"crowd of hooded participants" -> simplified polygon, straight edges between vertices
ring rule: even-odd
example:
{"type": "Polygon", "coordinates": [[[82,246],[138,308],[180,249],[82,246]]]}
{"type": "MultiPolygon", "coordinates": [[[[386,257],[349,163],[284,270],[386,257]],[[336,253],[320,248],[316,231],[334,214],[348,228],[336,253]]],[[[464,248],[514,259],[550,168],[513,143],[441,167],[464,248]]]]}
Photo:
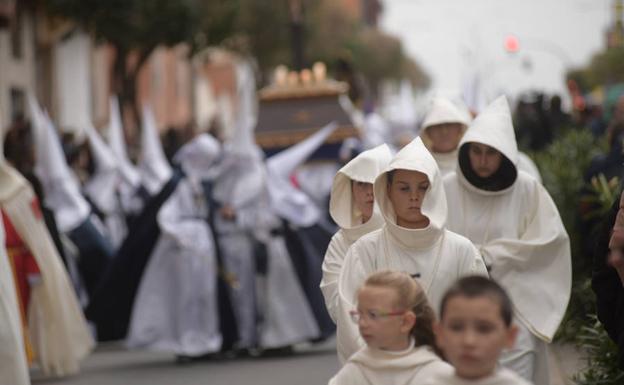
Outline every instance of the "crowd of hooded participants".
{"type": "Polygon", "coordinates": [[[28,367],[38,366],[44,374],[59,377],[75,373],[97,342],[123,340],[127,348],[166,351],[182,362],[225,356],[289,353],[299,344],[335,339],[341,370],[330,380],[330,384],[509,384],[549,384],[548,347],[564,315],[571,291],[570,243],[555,204],[541,183],[539,172],[528,156],[519,151],[508,100],[502,95],[472,118],[459,103],[437,96],[430,101],[417,137],[399,145],[385,144],[374,125],[381,117],[369,115],[363,125],[373,133],[359,143],[366,148],[339,164],[305,163],[338,127],[332,122],[297,144],[267,158],[253,140],[257,113],[256,86],[250,66],[241,64],[236,67],[238,104],[229,139],[219,140],[207,132],[195,136],[167,159],[158,135],[153,112],[147,106],[142,112],[140,161],[137,166],[128,155],[117,101],[111,98],[107,140],[93,127],[85,127],[91,162],[89,173],[78,177],[53,123],[34,98],[29,100],[31,128],[6,132],[0,197],[7,257],[0,262],[8,333],[3,345],[21,353],[1,365],[14,375],[14,384],[28,383],[28,367]]]}

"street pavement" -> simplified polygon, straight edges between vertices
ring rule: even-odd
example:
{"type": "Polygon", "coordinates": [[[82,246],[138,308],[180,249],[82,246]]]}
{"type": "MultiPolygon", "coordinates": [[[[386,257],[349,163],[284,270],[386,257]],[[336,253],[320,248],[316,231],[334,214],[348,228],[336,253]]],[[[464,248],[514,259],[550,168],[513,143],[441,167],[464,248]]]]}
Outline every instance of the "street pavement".
{"type": "MultiPolygon", "coordinates": [[[[33,384],[104,385],[217,385],[306,385],[324,385],[337,371],[339,366],[335,352],[335,342],[332,340],[316,346],[297,346],[295,354],[279,357],[254,357],[219,359],[180,364],[169,354],[141,351],[128,351],[119,344],[107,344],[99,346],[96,350],[83,364],[81,373],[73,377],[57,380],[43,379],[40,373],[32,371],[33,384]]],[[[583,367],[582,354],[571,346],[554,343],[550,348],[551,385],[572,385],[571,376],[583,367]]]]}

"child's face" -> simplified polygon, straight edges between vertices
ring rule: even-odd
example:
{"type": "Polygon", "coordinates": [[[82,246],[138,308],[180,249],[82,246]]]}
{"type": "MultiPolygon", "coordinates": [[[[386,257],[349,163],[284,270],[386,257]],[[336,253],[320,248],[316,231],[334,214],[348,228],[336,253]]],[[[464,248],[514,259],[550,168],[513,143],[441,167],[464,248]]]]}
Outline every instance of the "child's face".
{"type": "Polygon", "coordinates": [[[410,331],[415,321],[415,317],[413,313],[400,308],[396,305],[398,302],[398,295],[394,289],[385,287],[371,286],[363,286],[358,293],[358,305],[357,310],[360,316],[358,323],[360,334],[369,347],[385,350],[402,350],[408,347],[410,336],[409,338],[410,331]],[[387,315],[391,313],[394,315],[387,315]]]}
{"type": "Polygon", "coordinates": [[[429,180],[426,174],[416,171],[411,170],[397,169],[394,173],[392,184],[388,186],[388,197],[392,204],[397,217],[397,225],[408,228],[422,228],[428,225],[429,219],[421,213],[421,207],[427,191],[430,185],[429,180]]]}
{"type": "Polygon", "coordinates": [[[457,296],[449,299],[445,306],[444,316],[437,328],[437,342],[449,361],[454,366],[457,376],[468,379],[478,379],[493,374],[500,354],[503,349],[512,347],[515,341],[517,330],[515,326],[507,327],[502,317],[499,303],[490,297],[484,296],[470,298],[463,296],[457,296]]]}

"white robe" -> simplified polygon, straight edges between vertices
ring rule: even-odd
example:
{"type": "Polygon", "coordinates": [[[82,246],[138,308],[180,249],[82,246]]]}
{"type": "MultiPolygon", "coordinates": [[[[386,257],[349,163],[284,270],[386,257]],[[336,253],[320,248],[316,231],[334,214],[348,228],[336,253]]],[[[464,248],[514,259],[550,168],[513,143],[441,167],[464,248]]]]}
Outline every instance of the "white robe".
{"type": "Polygon", "coordinates": [[[361,223],[361,214],[357,210],[352,201],[352,181],[366,182],[372,184],[377,176],[387,165],[391,157],[390,149],[384,144],[360,154],[340,169],[334,178],[330,200],[330,213],[335,222],[340,226],[340,230],[333,236],[324,257],[322,268],[323,274],[320,286],[324,297],[327,309],[334,322],[338,298],[337,285],[341,267],[348,249],[361,236],[379,228],[383,225],[383,218],[375,206],[372,216],[366,223],[361,223]]]}
{"type": "MultiPolygon", "coordinates": [[[[449,208],[448,228],[469,238],[480,250],[486,263],[491,266],[490,275],[507,290],[514,304],[516,316],[535,336],[547,342],[551,341],[565,313],[571,290],[571,260],[569,239],[556,207],[549,194],[538,181],[522,171],[517,171],[517,177],[511,185],[499,191],[487,191],[471,184],[463,174],[460,158],[457,172],[446,177],[444,182],[449,208]]],[[[496,101],[476,119],[460,143],[460,148],[469,142],[482,143],[497,148],[517,169],[518,153],[512,123],[506,102],[496,101]]]]}
{"type": "Polygon", "coordinates": [[[365,344],[358,333],[357,325],[350,320],[349,311],[356,307],[356,292],[371,273],[384,269],[394,269],[417,275],[417,279],[425,291],[433,308],[437,310],[441,299],[446,289],[460,277],[472,274],[488,275],[485,266],[477,250],[468,239],[445,229],[447,205],[439,170],[433,158],[423,144],[420,138],[416,138],[396,155],[384,173],[378,176],[374,186],[375,198],[385,219],[386,223],[383,227],[362,237],[349,248],[339,278],[339,301],[336,315],[337,327],[337,346],[339,358],[343,362],[365,344]],[[419,171],[429,176],[430,186],[421,205],[421,212],[430,219],[430,224],[424,229],[408,229],[396,225],[396,215],[387,194],[387,170],[404,169],[419,171]]]}
{"type": "Polygon", "coordinates": [[[18,304],[15,283],[5,246],[5,232],[0,214],[0,371],[3,383],[14,385],[26,385],[30,384],[29,375],[22,335],[22,331],[18,304]]]}
{"type": "Polygon", "coordinates": [[[217,266],[214,243],[207,217],[208,213],[201,184],[188,178],[181,180],[172,195],[163,205],[158,213],[157,218],[161,234],[147,266],[137,292],[128,331],[127,345],[132,348],[145,348],[172,352],[176,354],[193,356],[219,351],[222,340],[219,328],[219,318],[217,292],[217,266]]]}
{"type": "Polygon", "coordinates": [[[0,198],[0,204],[19,234],[34,256],[42,274],[42,284],[34,286],[29,311],[29,331],[37,361],[46,375],[63,376],[77,373],[79,369],[79,362],[87,356],[95,345],[68,276],[42,218],[37,215],[33,206],[36,199],[32,189],[24,178],[11,168],[2,175],[2,194],[0,198]]]}
{"type": "Polygon", "coordinates": [[[354,354],[333,378],[329,381],[329,385],[418,385],[437,374],[454,372],[452,367],[435,354],[429,347],[414,347],[413,339],[411,344],[407,350],[397,352],[385,351],[368,347],[364,347],[354,354]]]}
{"type": "Polygon", "coordinates": [[[441,176],[444,177],[449,174],[455,171],[457,163],[457,158],[458,154],[456,150],[449,153],[438,153],[432,152],[432,155],[436,161],[441,173],[441,176]]]}
{"type": "Polygon", "coordinates": [[[491,375],[479,380],[471,380],[463,379],[455,375],[454,372],[439,373],[434,375],[433,377],[422,383],[422,385],[530,385],[533,384],[523,379],[510,370],[504,368],[500,368],[491,375]]]}

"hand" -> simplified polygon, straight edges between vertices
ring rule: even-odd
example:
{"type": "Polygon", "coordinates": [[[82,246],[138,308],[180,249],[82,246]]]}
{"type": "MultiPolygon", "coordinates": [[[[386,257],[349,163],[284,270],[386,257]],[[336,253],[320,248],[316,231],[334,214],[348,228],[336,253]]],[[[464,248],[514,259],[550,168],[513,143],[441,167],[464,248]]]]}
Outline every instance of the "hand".
{"type": "Polygon", "coordinates": [[[618,274],[624,287],[624,249],[620,248],[615,248],[610,250],[607,261],[608,265],[612,266],[618,274]]]}
{"type": "Polygon", "coordinates": [[[230,221],[235,219],[236,215],[235,211],[232,207],[228,205],[223,205],[219,210],[220,215],[225,219],[230,221]]]}

